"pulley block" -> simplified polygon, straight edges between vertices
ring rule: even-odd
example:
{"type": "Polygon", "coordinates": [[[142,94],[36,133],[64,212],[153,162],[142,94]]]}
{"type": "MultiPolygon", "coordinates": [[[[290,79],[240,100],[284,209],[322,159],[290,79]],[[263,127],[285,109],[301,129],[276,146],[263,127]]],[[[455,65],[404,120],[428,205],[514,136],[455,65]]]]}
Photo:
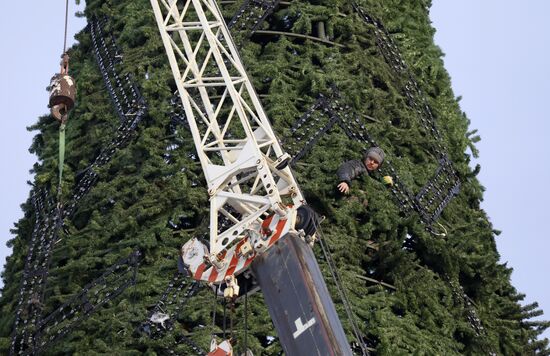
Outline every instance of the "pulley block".
{"type": "Polygon", "coordinates": [[[76,95],[76,84],[73,78],[68,74],[69,68],[69,56],[65,53],[62,57],[60,73],[56,74],[51,78],[50,85],[50,91],[49,106],[51,109],[51,114],[58,120],[63,122],[66,120],[67,114],[74,106],[76,95]]]}
{"type": "Polygon", "coordinates": [[[49,105],[51,109],[51,113],[57,120],[61,121],[74,106],[76,94],[76,87],[74,79],[67,74],[62,74],[60,73],[53,76],[50,83],[50,94],[49,105]]]}

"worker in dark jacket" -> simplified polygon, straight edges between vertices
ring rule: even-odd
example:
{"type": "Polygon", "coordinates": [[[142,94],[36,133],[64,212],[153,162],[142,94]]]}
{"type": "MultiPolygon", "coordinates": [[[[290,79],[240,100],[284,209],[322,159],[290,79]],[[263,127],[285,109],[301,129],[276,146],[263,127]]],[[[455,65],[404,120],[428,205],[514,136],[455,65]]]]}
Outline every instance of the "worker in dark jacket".
{"type": "MultiPolygon", "coordinates": [[[[368,174],[369,175],[375,171],[380,167],[384,160],[385,155],[383,150],[378,147],[371,147],[364,155],[362,160],[353,160],[343,163],[339,168],[337,172],[339,183],[337,187],[341,193],[348,194],[352,180],[364,174],[368,174]]],[[[386,184],[393,185],[393,180],[388,176],[382,178],[386,184]]]]}

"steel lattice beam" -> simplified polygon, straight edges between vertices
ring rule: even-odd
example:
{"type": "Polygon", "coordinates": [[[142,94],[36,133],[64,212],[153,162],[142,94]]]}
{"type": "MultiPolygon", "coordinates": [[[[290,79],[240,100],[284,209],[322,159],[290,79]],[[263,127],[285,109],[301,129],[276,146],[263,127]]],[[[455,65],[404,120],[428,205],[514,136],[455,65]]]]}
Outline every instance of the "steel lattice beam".
{"type": "Polygon", "coordinates": [[[302,204],[303,198],[289,168],[275,169],[285,156],[274,133],[242,64],[234,44],[216,2],[212,0],[151,0],[160,33],[164,44],[201,164],[207,181],[211,204],[210,214],[210,256],[216,256],[230,248],[241,238],[244,230],[254,223],[260,223],[264,213],[275,212],[281,216],[287,216],[287,203],[293,203],[295,209],[302,204]],[[220,232],[218,221],[222,215],[233,221],[228,228],[220,232]],[[230,209],[237,211],[238,215],[229,214],[230,209]],[[282,201],[285,195],[291,196],[288,200],[282,201]]]}

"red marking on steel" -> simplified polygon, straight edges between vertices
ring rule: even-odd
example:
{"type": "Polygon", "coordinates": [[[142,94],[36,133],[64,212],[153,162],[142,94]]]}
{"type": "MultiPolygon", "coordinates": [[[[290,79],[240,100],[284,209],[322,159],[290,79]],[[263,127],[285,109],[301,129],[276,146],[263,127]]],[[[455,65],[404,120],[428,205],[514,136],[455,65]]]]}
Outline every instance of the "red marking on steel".
{"type": "Polygon", "coordinates": [[[255,259],[256,255],[255,253],[254,255],[246,260],[244,265],[243,268],[247,266],[255,259]]]}
{"type": "Polygon", "coordinates": [[[237,266],[238,262],[238,255],[235,253],[232,258],[227,271],[225,274],[225,276],[229,276],[233,274],[237,266]]]}
{"type": "Polygon", "coordinates": [[[200,280],[203,273],[206,268],[206,266],[203,262],[202,264],[200,264],[195,273],[193,278],[197,280],[200,280]]]}
{"type": "Polygon", "coordinates": [[[288,220],[279,220],[276,227],[276,231],[274,235],[270,240],[268,246],[270,246],[279,239],[280,236],[288,220]]]}
{"type": "Polygon", "coordinates": [[[208,279],[209,282],[214,282],[216,279],[218,275],[218,272],[216,268],[214,267],[212,267],[212,270],[208,279]]]}
{"type": "Polygon", "coordinates": [[[273,219],[274,215],[269,215],[262,223],[261,228],[261,232],[263,235],[267,235],[271,234],[271,231],[269,227],[273,219]]]}
{"type": "Polygon", "coordinates": [[[212,270],[208,279],[209,282],[214,282],[216,279],[218,275],[218,272],[214,265],[213,267],[212,265],[212,270]]]}
{"type": "Polygon", "coordinates": [[[228,356],[229,354],[228,352],[224,350],[219,347],[217,349],[208,353],[208,356],[228,356]]]}
{"type": "Polygon", "coordinates": [[[269,227],[270,224],[274,216],[275,215],[271,215],[269,216],[262,222],[262,226],[263,228],[268,227],[269,227]]]}
{"type": "MultiPolygon", "coordinates": [[[[235,247],[229,266],[224,275],[224,277],[232,275],[235,271],[239,263],[240,258],[239,255],[239,250],[242,245],[246,242],[246,239],[242,239],[235,247]]],[[[280,237],[288,221],[289,220],[278,220],[275,233],[270,239],[268,246],[270,246],[277,241],[280,237]]],[[[263,234],[267,229],[269,232],[269,227],[275,215],[270,215],[263,221],[261,226],[263,234]]],[[[218,272],[212,265],[212,270],[208,279],[209,282],[215,282],[218,276],[218,272]]],[[[255,258],[256,254],[245,260],[243,268],[249,265],[255,258]]],[[[220,258],[225,258],[228,251],[224,251],[220,254],[220,258]]]]}

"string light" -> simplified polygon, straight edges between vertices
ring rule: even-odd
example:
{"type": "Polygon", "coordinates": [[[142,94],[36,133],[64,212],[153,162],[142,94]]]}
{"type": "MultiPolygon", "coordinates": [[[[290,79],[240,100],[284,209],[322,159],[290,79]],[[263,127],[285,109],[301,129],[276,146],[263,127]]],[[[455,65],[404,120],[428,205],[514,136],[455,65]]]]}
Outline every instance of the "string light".
{"type": "MultiPolygon", "coordinates": [[[[40,318],[41,291],[47,278],[50,258],[59,223],[56,219],[52,201],[44,202],[44,197],[49,197],[49,192],[32,193],[31,199],[35,210],[35,224],[23,275],[23,287],[20,292],[15,324],[16,334],[23,335],[12,339],[12,350],[19,345],[22,350],[25,343],[32,344],[35,338],[39,339],[43,330],[47,335],[53,328],[48,323],[59,326],[76,316],[75,322],[84,320],[86,314],[93,312],[96,308],[119,294],[129,285],[135,284],[135,279],[123,280],[122,284],[107,283],[106,276],[125,275],[131,270],[130,265],[124,271],[121,264],[131,264],[131,257],[106,271],[104,275],[81,291],[78,307],[74,299],[64,305],[47,318],[36,323],[40,318]],[[30,312],[24,317],[26,307],[35,302],[30,300],[39,294],[38,305],[30,308],[30,312]],[[93,290],[95,299],[90,300],[88,293],[93,290]],[[39,332],[33,336],[35,325],[39,332]],[[20,323],[25,326],[19,330],[20,323]]],[[[112,34],[104,34],[102,28],[106,23],[106,18],[92,20],[89,28],[98,64],[106,86],[121,122],[114,139],[105,146],[77,184],[71,201],[64,213],[64,217],[71,217],[80,201],[91,189],[99,177],[94,169],[109,163],[117,149],[128,143],[139,123],[146,114],[147,105],[129,74],[120,75],[116,68],[122,63],[122,56],[112,34]]],[[[435,144],[440,163],[436,172],[416,197],[408,191],[389,162],[385,163],[383,169],[393,175],[395,183],[390,189],[403,211],[416,210],[427,225],[433,223],[460,188],[460,183],[452,166],[445,153],[442,138],[435,124],[435,119],[417,83],[409,74],[405,86],[405,96],[412,108],[419,116],[423,128],[437,139],[435,144]]],[[[293,162],[303,157],[334,124],[338,123],[350,138],[363,143],[365,147],[376,145],[366,131],[365,125],[351,114],[349,106],[342,107],[338,101],[339,95],[334,93],[330,98],[320,96],[316,103],[291,127],[291,134],[295,139],[287,144],[296,152],[293,162]],[[324,120],[316,113],[320,108],[329,121],[324,120]],[[303,141],[305,146],[299,149],[297,143],[303,141]]],[[[278,1],[261,1],[251,0],[245,2],[228,25],[245,31],[248,39],[265,19],[278,5],[278,1]]],[[[382,25],[354,5],[366,22],[374,25],[380,50],[392,68],[399,73],[408,73],[408,69],[392,39],[382,25]]],[[[183,307],[185,301],[198,290],[198,283],[192,283],[175,309],[183,307]]],[[[43,347],[69,331],[68,326],[62,327],[39,345],[43,347]]],[[[176,343],[183,342],[200,354],[205,352],[181,334],[176,343]]],[[[181,283],[175,289],[169,300],[171,306],[185,285],[181,283]]],[[[173,110],[175,116],[171,118],[185,123],[185,116],[173,110]]],[[[173,289],[179,279],[171,282],[169,290],[173,289]]],[[[167,291],[158,303],[166,301],[167,291]]],[[[173,330],[173,325],[167,330],[173,330]]]]}
{"type": "MultiPolygon", "coordinates": [[[[178,271],[174,275],[161,297],[154,307],[149,313],[146,321],[143,322],[139,328],[140,332],[145,334],[152,339],[159,339],[163,337],[168,333],[174,330],[174,322],[177,317],[177,313],[182,310],[191,297],[195,296],[199,291],[201,286],[199,281],[195,281],[189,282],[190,280],[178,271]],[[154,315],[159,313],[167,314],[168,318],[161,323],[154,321],[154,315]]],[[[186,344],[198,355],[206,355],[206,352],[204,351],[190,339],[182,334],[180,334],[172,346],[174,347],[182,343],[186,344]]],[[[174,354],[174,350],[168,350],[169,353],[174,354]]]]}
{"type": "Polygon", "coordinates": [[[116,150],[128,143],[139,122],[146,114],[147,106],[136,85],[128,74],[121,77],[117,71],[115,65],[122,62],[122,57],[112,35],[106,36],[101,29],[105,24],[105,18],[101,21],[95,20],[90,23],[90,31],[98,64],[111,98],[121,121],[121,125],[117,129],[115,137],[102,149],[100,154],[86,170],[84,175],[75,186],[73,195],[63,212],[63,216],[59,216],[48,190],[44,188],[37,192],[33,191],[31,199],[35,212],[35,223],[25,264],[14,326],[14,331],[10,348],[12,354],[28,352],[28,348],[37,342],[40,336],[35,334],[34,328],[41,319],[43,291],[48,277],[52,252],[63,218],[71,217],[81,199],[91,190],[98,178],[97,174],[93,169],[108,163],[112,158],[116,150]],[[110,38],[110,45],[106,43],[105,37],[110,38]]]}
{"type": "Polygon", "coordinates": [[[50,314],[45,318],[36,323],[36,329],[34,338],[36,343],[34,352],[39,353],[43,349],[56,340],[70,332],[79,324],[86,319],[100,307],[116,297],[129,287],[135,285],[136,281],[136,272],[141,256],[140,252],[136,250],[127,257],[120,260],[108,269],[99,277],[84,287],[79,293],[50,314]]]}
{"type": "Polygon", "coordinates": [[[107,164],[112,158],[118,149],[126,145],[130,140],[138,125],[146,114],[147,110],[147,105],[137,86],[128,73],[121,78],[114,64],[122,63],[122,55],[115,42],[112,34],[108,35],[104,34],[101,28],[105,25],[105,19],[99,20],[95,19],[90,22],[90,32],[97,61],[109,94],[115,107],[121,123],[117,129],[115,137],[104,147],[91,165],[85,171],[84,177],[79,180],[74,189],[74,194],[64,211],[64,217],[71,217],[80,201],[91,189],[97,181],[98,175],[94,169],[107,164]],[[106,44],[105,37],[111,40],[109,45],[106,44]],[[112,81],[116,83],[116,87],[112,85],[112,81]]]}
{"type": "MultiPolygon", "coordinates": [[[[366,126],[358,116],[352,113],[349,105],[342,105],[339,91],[336,87],[332,87],[330,96],[319,95],[317,100],[294,124],[291,129],[291,137],[284,140],[285,145],[293,155],[292,165],[308,153],[321,137],[329,131],[336,122],[340,125],[349,138],[362,143],[365,150],[373,146],[379,146],[366,130],[366,126]],[[329,120],[320,120],[316,113],[324,114],[329,120]],[[297,142],[305,141],[299,148],[297,142]],[[307,139],[303,139],[305,135],[307,139]]],[[[438,151],[440,156],[439,165],[435,173],[429,181],[421,188],[420,193],[415,196],[402,182],[390,160],[386,160],[380,170],[381,174],[393,176],[394,183],[390,190],[402,212],[408,215],[412,211],[416,211],[430,232],[434,232],[431,226],[437,220],[444,209],[460,189],[460,183],[451,162],[444,151],[438,151]]],[[[429,125],[428,121],[424,120],[420,122],[427,132],[433,132],[433,126],[429,125]]],[[[435,138],[441,140],[440,135],[435,138]]]]}

